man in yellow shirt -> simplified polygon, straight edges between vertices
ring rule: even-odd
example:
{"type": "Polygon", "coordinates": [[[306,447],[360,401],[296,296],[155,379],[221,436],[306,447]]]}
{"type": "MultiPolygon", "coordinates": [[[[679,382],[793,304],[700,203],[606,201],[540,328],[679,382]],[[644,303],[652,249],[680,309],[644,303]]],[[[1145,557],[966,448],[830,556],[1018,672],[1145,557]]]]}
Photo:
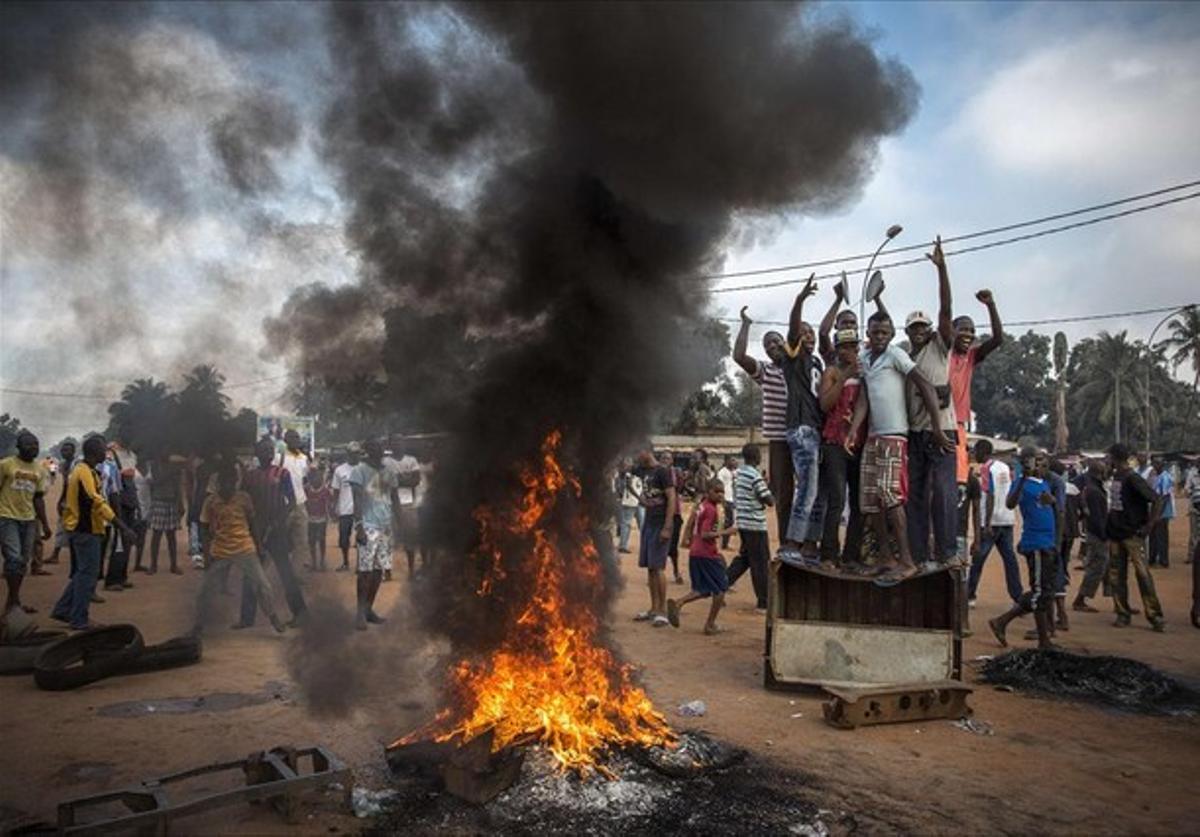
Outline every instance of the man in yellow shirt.
{"type": "Polygon", "coordinates": [[[111,523],[129,540],[135,535],[126,523],[117,518],[100,489],[100,481],[95,469],[105,460],[107,450],[104,437],[97,435],[84,440],[83,461],[76,464],[69,475],[63,507],[63,528],[69,535],[75,558],[75,570],[52,612],[52,618],[67,623],[75,631],[99,626],[89,621],[89,608],[99,573],[105,525],[111,523]]]}
{"type": "Polygon", "coordinates": [[[231,568],[238,567],[246,584],[250,586],[275,630],[280,633],[285,632],[285,626],[274,610],[272,587],[265,574],[259,555],[262,551],[254,526],[253,503],[249,494],[238,489],[238,475],[233,465],[225,462],[217,473],[217,491],[207,495],[200,513],[201,530],[205,535],[205,576],[198,598],[197,612],[193,634],[199,637],[211,616],[212,600],[218,589],[224,589],[231,568]]]}
{"type": "Polygon", "coordinates": [[[35,613],[37,609],[22,605],[20,599],[20,588],[32,555],[37,535],[35,524],[40,522],[42,538],[47,540],[51,534],[45,513],[44,494],[48,479],[44,466],[37,460],[40,444],[36,436],[28,431],[21,431],[16,438],[17,454],[0,460],[0,555],[3,561],[3,573],[7,586],[7,596],[3,614],[20,607],[27,613],[35,613]]]}

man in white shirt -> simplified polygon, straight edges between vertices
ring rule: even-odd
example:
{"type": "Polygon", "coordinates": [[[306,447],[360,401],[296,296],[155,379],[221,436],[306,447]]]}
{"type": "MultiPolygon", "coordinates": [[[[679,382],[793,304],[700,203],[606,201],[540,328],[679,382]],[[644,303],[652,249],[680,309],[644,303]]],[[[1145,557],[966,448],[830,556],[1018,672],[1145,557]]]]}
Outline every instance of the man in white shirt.
{"type": "Polygon", "coordinates": [[[994,545],[998,549],[1003,563],[1007,590],[1014,603],[1021,598],[1022,588],[1019,567],[1014,549],[1015,512],[1007,506],[1006,501],[1012,481],[1011,469],[1001,456],[993,457],[993,446],[987,439],[979,439],[974,447],[975,460],[980,463],[981,505],[982,510],[981,541],[975,549],[968,577],[968,602],[974,604],[983,567],[994,545]]]}
{"type": "Polygon", "coordinates": [[[288,519],[288,527],[290,538],[290,555],[303,555],[307,546],[308,524],[305,484],[310,465],[308,453],[301,447],[301,438],[296,430],[288,430],[284,435],[285,450],[280,454],[280,465],[289,475],[295,500],[288,519]]]}
{"type": "MultiPolygon", "coordinates": [[[[416,501],[416,492],[421,479],[421,469],[418,460],[405,450],[398,460],[387,456],[384,461],[385,466],[396,474],[398,484],[397,497],[399,505],[396,511],[396,541],[404,546],[408,562],[408,574],[410,579],[415,575],[416,557],[420,541],[419,516],[416,501]]],[[[385,573],[385,580],[391,580],[390,571],[385,573]]]]}
{"type": "Polygon", "coordinates": [[[631,458],[627,457],[622,460],[620,471],[617,475],[614,487],[620,503],[618,530],[619,553],[626,554],[630,552],[629,545],[633,524],[640,506],[642,489],[642,479],[633,472],[633,463],[631,458]]]}
{"type": "Polygon", "coordinates": [[[333,471],[330,487],[335,496],[335,512],[338,517],[338,544],[344,560],[338,572],[349,571],[349,554],[354,526],[354,508],[353,491],[350,479],[352,472],[361,460],[362,447],[356,442],[351,442],[347,449],[347,461],[341,463],[333,471]]]}

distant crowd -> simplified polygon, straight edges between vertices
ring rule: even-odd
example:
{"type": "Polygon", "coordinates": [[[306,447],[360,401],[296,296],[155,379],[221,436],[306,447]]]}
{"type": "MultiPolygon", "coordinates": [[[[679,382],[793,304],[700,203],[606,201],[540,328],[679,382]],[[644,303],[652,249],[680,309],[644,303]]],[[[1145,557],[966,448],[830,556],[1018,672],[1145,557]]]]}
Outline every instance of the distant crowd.
{"type": "Polygon", "coordinates": [[[20,598],[25,574],[48,575],[63,553],[69,556],[69,579],[50,616],[77,631],[99,626],[91,617],[91,606],[105,603],[104,594],[133,589],[132,573],[157,574],[165,542],[167,572],[181,574],[177,533],[182,527],[191,563],[207,570],[197,602],[194,633],[202,633],[212,622],[215,594],[229,593],[229,574],[235,567],[242,575],[240,611],[234,630],[252,627],[260,609],[278,632],[299,625],[306,613],[305,597],[294,567],[302,561],[309,571],[325,572],[328,526],[336,524],[341,563],[335,569],[349,572],[351,548],[355,546],[356,627],[384,622],[373,606],[381,583],[391,579],[394,549],[404,548],[410,575],[417,571],[417,559],[430,560],[428,521],[421,510],[433,466],[406,452],[396,459],[377,441],[350,444],[336,461],[314,460],[293,430],[277,441],[266,435],[256,444],[254,465],[219,452],[206,457],[168,453],[146,456],[134,465],[122,460],[123,450],[98,435],[62,441],[52,466],[39,458],[40,442],[34,434],[24,430],[17,438],[17,454],[0,461],[0,535],[7,592],[5,614],[15,608],[36,612],[20,598]],[[274,609],[272,584],[264,568],[273,564],[291,616],[287,623],[274,609]],[[52,530],[46,510],[46,496],[54,496],[57,506],[57,531],[52,530]]]}

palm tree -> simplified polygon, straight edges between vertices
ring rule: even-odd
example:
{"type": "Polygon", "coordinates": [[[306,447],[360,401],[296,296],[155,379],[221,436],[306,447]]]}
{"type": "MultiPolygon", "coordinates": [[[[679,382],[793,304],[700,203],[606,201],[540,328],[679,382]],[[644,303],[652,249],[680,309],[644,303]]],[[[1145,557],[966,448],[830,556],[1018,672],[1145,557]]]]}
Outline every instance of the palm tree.
{"type": "Polygon", "coordinates": [[[121,394],[121,400],[110,404],[108,411],[110,418],[106,434],[110,438],[121,442],[137,452],[145,448],[154,446],[154,442],[165,432],[165,427],[174,398],[165,383],[149,378],[141,378],[125,386],[121,394]]]}
{"type": "Polygon", "coordinates": [[[1084,411],[1095,412],[1101,424],[1112,424],[1115,442],[1121,442],[1123,438],[1122,418],[1124,405],[1140,403],[1143,389],[1139,372],[1143,347],[1138,343],[1129,341],[1126,330],[1115,335],[1103,331],[1093,339],[1075,381],[1077,402],[1084,411]]]}
{"type": "Polygon", "coordinates": [[[1055,435],[1055,452],[1062,453],[1067,451],[1069,444],[1069,433],[1066,414],[1066,383],[1064,375],[1068,362],[1068,349],[1067,338],[1062,331],[1055,333],[1053,347],[1053,361],[1056,379],[1056,392],[1055,409],[1057,413],[1055,435]]]}
{"type": "Polygon", "coordinates": [[[1196,408],[1196,398],[1200,388],[1200,309],[1194,304],[1185,308],[1175,317],[1168,322],[1169,336],[1158,343],[1157,349],[1172,350],[1171,359],[1172,366],[1176,370],[1186,362],[1190,362],[1193,373],[1192,402],[1187,414],[1180,439],[1180,447],[1185,443],[1191,420],[1196,408]]]}
{"type": "Polygon", "coordinates": [[[223,411],[229,406],[230,400],[223,390],[226,380],[223,374],[211,365],[203,364],[195,366],[190,372],[184,374],[184,393],[199,401],[214,404],[219,403],[223,411]]]}

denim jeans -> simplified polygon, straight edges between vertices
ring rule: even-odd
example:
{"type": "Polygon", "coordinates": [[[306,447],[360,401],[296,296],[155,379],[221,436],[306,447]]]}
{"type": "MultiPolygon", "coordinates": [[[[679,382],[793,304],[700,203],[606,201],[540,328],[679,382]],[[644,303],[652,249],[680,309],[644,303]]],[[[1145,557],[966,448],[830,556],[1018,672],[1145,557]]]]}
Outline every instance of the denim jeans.
{"type": "Polygon", "coordinates": [[[816,428],[803,425],[787,430],[787,439],[792,461],[795,485],[786,539],[796,542],[819,542],[822,535],[823,509],[819,501],[819,465],[820,435],[816,428]]]}
{"type": "Polygon", "coordinates": [[[977,552],[969,570],[968,585],[968,599],[975,599],[983,567],[994,545],[999,552],[1003,563],[1007,591],[1011,599],[1015,602],[1019,600],[1023,591],[1019,568],[1014,548],[1013,526],[993,526],[991,538],[984,534],[978,547],[977,552]]]}
{"type": "Polygon", "coordinates": [[[89,624],[89,607],[99,575],[103,536],[76,532],[71,534],[71,543],[74,562],[74,571],[52,612],[54,618],[67,621],[72,629],[83,629],[89,624]]]}
{"type": "MultiPolygon", "coordinates": [[[[944,452],[937,445],[931,431],[913,431],[909,433],[908,458],[909,496],[907,510],[907,528],[911,553],[914,561],[919,564],[930,560],[929,549],[930,534],[932,530],[935,552],[933,560],[944,563],[955,556],[957,544],[957,510],[956,455],[954,451],[944,452]]],[[[956,431],[945,431],[952,442],[956,439],[956,431]]]]}
{"type": "Polygon", "coordinates": [[[628,549],[631,533],[633,520],[636,518],[636,514],[638,507],[633,506],[629,507],[625,506],[621,506],[619,510],[618,528],[619,540],[619,548],[623,551],[628,549]]]}

